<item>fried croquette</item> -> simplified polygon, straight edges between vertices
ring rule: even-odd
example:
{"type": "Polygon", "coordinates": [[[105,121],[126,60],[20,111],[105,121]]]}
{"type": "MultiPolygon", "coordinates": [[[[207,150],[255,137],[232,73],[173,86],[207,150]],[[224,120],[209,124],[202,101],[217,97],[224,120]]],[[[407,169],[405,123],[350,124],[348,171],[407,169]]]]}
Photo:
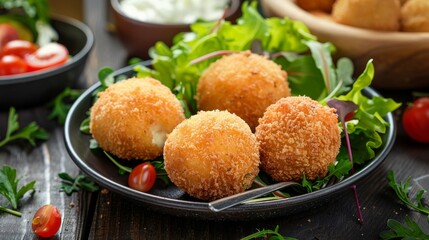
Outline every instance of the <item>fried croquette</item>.
{"type": "Polygon", "coordinates": [[[324,106],[308,97],[287,97],[270,106],[259,121],[259,125],[256,129],[255,134],[260,146],[260,157],[262,169],[272,177],[275,181],[299,181],[305,176],[308,180],[313,180],[319,177],[324,177],[327,173],[327,168],[329,164],[335,162],[341,143],[340,130],[335,109],[324,106]]]}
{"type": "Polygon", "coordinates": [[[357,27],[375,30],[390,31],[398,31],[400,28],[400,12],[401,6],[399,0],[338,0],[333,4],[332,17],[336,22],[352,26],[357,27]]]}
{"type": "Polygon", "coordinates": [[[237,115],[247,122],[252,130],[257,126],[258,120],[263,114],[267,107],[283,97],[290,96],[290,91],[287,80],[287,73],[277,64],[260,55],[252,54],[249,50],[224,57],[211,64],[202,75],[198,83],[197,92],[198,109],[203,110],[226,110],[237,115]]]}
{"type": "Polygon", "coordinates": [[[401,23],[402,31],[411,32],[429,32],[429,0],[410,0],[405,3],[401,9],[401,23]]]}
{"type": "Polygon", "coordinates": [[[242,192],[251,186],[253,180],[259,172],[259,155],[258,144],[254,135],[247,124],[240,118],[234,114],[224,111],[215,110],[213,111],[200,111],[195,115],[179,124],[167,138],[164,148],[164,157],[165,169],[171,181],[178,187],[182,189],[190,195],[201,200],[213,200],[242,192]]]}
{"type": "Polygon", "coordinates": [[[151,160],[161,155],[166,138],[166,134],[171,132],[175,126],[185,119],[184,111],[179,101],[167,87],[161,84],[158,80],[151,78],[131,78],[114,84],[98,94],[99,98],[94,104],[90,113],[90,131],[93,137],[102,149],[124,159],[132,160],[130,159],[151,160]]]}
{"type": "Polygon", "coordinates": [[[332,9],[333,3],[334,5],[335,0],[296,0],[296,4],[303,9],[307,11],[322,11],[328,13],[330,13],[332,9]]]}

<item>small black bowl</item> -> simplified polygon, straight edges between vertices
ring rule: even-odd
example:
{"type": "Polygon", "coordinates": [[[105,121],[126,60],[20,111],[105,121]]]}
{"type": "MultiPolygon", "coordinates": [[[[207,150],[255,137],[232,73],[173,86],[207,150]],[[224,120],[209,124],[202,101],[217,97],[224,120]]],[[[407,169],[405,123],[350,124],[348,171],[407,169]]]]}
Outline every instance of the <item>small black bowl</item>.
{"type": "Polygon", "coordinates": [[[0,77],[0,109],[5,109],[13,106],[17,108],[31,107],[45,103],[57,96],[62,90],[68,86],[73,86],[79,79],[83,71],[90,52],[94,44],[94,35],[88,26],[76,20],[70,18],[57,16],[51,20],[51,24],[58,33],[59,38],[58,42],[62,44],[68,49],[69,53],[72,57],[70,61],[60,67],[34,72],[0,77]]]}

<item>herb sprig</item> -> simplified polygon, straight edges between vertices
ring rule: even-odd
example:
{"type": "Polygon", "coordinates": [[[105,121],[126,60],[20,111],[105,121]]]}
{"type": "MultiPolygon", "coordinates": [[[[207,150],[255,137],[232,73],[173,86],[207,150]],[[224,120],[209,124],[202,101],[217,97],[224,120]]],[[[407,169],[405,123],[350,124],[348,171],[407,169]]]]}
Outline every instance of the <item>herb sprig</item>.
{"type": "Polygon", "coordinates": [[[44,140],[48,139],[49,135],[46,131],[38,126],[35,122],[31,122],[30,124],[25,127],[21,129],[18,121],[18,115],[16,112],[15,108],[11,107],[9,111],[6,136],[0,142],[0,147],[2,147],[8,143],[15,140],[22,139],[27,140],[34,147],[36,143],[36,140],[41,139],[39,140],[44,140]]]}
{"type": "Polygon", "coordinates": [[[18,207],[19,201],[27,192],[32,191],[33,194],[35,190],[35,181],[32,181],[19,188],[18,187],[19,181],[20,183],[21,178],[16,179],[16,169],[6,165],[0,169],[0,194],[4,196],[8,200],[11,205],[12,209],[9,209],[5,207],[0,206],[0,210],[14,215],[20,217],[23,215],[19,212],[15,211],[18,207]]]}
{"type": "Polygon", "coordinates": [[[74,178],[67,173],[66,172],[62,172],[57,175],[62,179],[60,189],[61,192],[65,192],[67,195],[71,195],[73,192],[77,192],[81,189],[83,189],[90,192],[94,192],[99,190],[99,186],[90,179],[83,175],[78,175],[74,178]]]}
{"type": "MultiPolygon", "coordinates": [[[[405,220],[405,224],[401,224],[399,221],[392,219],[387,220],[387,224],[390,229],[391,230],[387,230],[380,233],[380,237],[384,240],[397,239],[429,239],[429,234],[423,232],[418,224],[411,219],[407,216],[405,220]]],[[[429,224],[429,220],[428,218],[428,222],[429,224]]]]}
{"type": "Polygon", "coordinates": [[[290,237],[285,237],[281,235],[278,231],[279,231],[279,226],[275,226],[277,227],[273,230],[269,229],[258,230],[257,232],[247,236],[243,238],[240,239],[243,240],[248,240],[260,238],[272,240],[297,240],[296,238],[290,237]]]}
{"type": "Polygon", "coordinates": [[[71,107],[71,105],[68,101],[73,101],[77,99],[80,95],[82,91],[81,90],[73,89],[69,88],[71,87],[67,87],[51,101],[47,106],[52,107],[52,110],[48,117],[51,120],[55,119],[56,120],[58,124],[63,125],[65,122],[66,117],[71,107]]]}
{"type": "Polygon", "coordinates": [[[416,196],[416,204],[411,198],[410,200],[409,193],[410,187],[409,183],[412,177],[408,177],[405,182],[398,182],[396,179],[393,171],[389,171],[388,178],[389,186],[394,190],[396,194],[403,203],[409,207],[424,214],[429,215],[429,208],[424,206],[422,199],[423,199],[423,194],[427,191],[423,189],[419,190],[416,196]]]}
{"type": "MultiPolygon", "coordinates": [[[[392,219],[388,219],[387,225],[390,229],[380,233],[380,238],[385,240],[396,239],[429,239],[429,234],[422,231],[420,227],[417,223],[407,216],[405,219],[405,224],[401,224],[399,221],[392,219]]],[[[425,189],[420,189],[417,193],[415,201],[411,199],[409,195],[410,188],[410,184],[411,177],[409,177],[403,182],[398,182],[396,179],[393,171],[389,171],[388,176],[388,180],[389,186],[393,189],[400,200],[407,206],[421,213],[428,215],[427,220],[429,224],[429,208],[424,206],[423,201],[423,196],[426,191],[425,189]]]]}

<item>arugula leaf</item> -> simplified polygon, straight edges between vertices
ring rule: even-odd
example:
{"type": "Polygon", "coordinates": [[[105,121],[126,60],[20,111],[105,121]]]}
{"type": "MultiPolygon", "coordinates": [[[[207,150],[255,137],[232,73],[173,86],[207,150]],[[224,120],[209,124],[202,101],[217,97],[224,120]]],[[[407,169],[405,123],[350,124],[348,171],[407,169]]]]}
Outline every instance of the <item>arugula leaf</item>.
{"type": "MultiPolygon", "coordinates": [[[[35,191],[35,180],[19,188],[18,189],[18,184],[22,178],[16,178],[16,169],[6,165],[4,165],[0,170],[0,194],[4,196],[10,203],[13,209],[18,209],[18,201],[29,191],[35,191]]],[[[8,212],[15,215],[21,216],[14,213],[20,213],[13,211],[9,211],[5,208],[3,206],[0,210],[8,212]]]]}
{"type": "Polygon", "coordinates": [[[77,192],[81,189],[83,189],[90,192],[98,191],[99,189],[98,185],[96,184],[91,180],[85,176],[83,175],[78,175],[74,178],[69,175],[69,174],[65,172],[62,172],[57,175],[62,179],[60,189],[61,192],[65,192],[67,195],[71,195],[73,192],[77,192]]]}
{"type": "Polygon", "coordinates": [[[328,175],[321,179],[316,180],[314,181],[310,181],[305,178],[305,175],[301,183],[302,186],[307,189],[307,192],[311,192],[315,190],[318,190],[322,188],[334,177],[338,178],[336,179],[341,179],[343,176],[348,175],[353,166],[351,162],[346,158],[347,159],[341,159],[335,164],[331,163],[328,167],[328,171],[329,171],[328,175]]]}
{"type": "Polygon", "coordinates": [[[242,240],[248,240],[260,238],[268,239],[273,240],[297,240],[296,238],[290,237],[285,237],[281,235],[278,231],[279,231],[279,226],[275,226],[277,227],[273,230],[269,229],[265,230],[266,229],[261,230],[258,230],[257,232],[247,236],[243,238],[240,239],[242,240]]]}
{"type": "Polygon", "coordinates": [[[85,134],[90,134],[90,118],[88,117],[86,118],[81,122],[80,127],[80,131],[85,134]]]}
{"type": "MultiPolygon", "coordinates": [[[[173,46],[170,48],[162,42],[158,42],[150,51],[150,55],[153,60],[152,65],[153,70],[146,67],[136,67],[137,77],[149,76],[153,77],[161,81],[165,86],[169,87],[181,102],[188,116],[197,112],[197,106],[195,98],[197,84],[201,74],[212,62],[216,61],[219,57],[210,58],[205,61],[194,64],[190,64],[191,61],[207,54],[224,50],[241,51],[250,49],[253,41],[258,38],[266,51],[275,52],[281,51],[288,52],[302,53],[308,50],[308,48],[303,41],[316,39],[309,31],[305,25],[297,21],[293,21],[286,18],[282,19],[274,18],[266,19],[261,16],[257,10],[256,1],[249,5],[246,1],[242,6],[242,16],[235,25],[225,20],[214,30],[216,22],[199,22],[192,24],[191,28],[192,32],[179,34],[175,36],[173,46]]],[[[313,66],[315,62],[310,62],[313,66]]],[[[298,63],[293,66],[299,66],[298,63]]],[[[301,60],[301,58],[295,58],[301,60]]]]}
{"type": "Polygon", "coordinates": [[[171,183],[170,178],[169,180],[168,175],[166,171],[165,172],[165,167],[164,162],[161,156],[159,159],[150,161],[150,163],[154,166],[156,173],[156,178],[160,179],[167,185],[171,183]]]}
{"type": "Polygon", "coordinates": [[[388,179],[389,185],[395,192],[396,194],[403,203],[409,207],[415,210],[425,214],[429,215],[429,208],[424,206],[422,199],[423,195],[426,190],[422,189],[417,193],[416,202],[415,204],[412,199],[411,200],[408,194],[410,189],[409,187],[409,183],[412,177],[408,177],[405,182],[397,182],[393,171],[389,171],[388,179]]]}
{"type": "MultiPolygon", "coordinates": [[[[394,239],[429,239],[429,233],[423,232],[419,225],[407,216],[405,219],[405,225],[402,224],[396,220],[392,219],[388,219],[387,224],[390,229],[380,233],[380,237],[385,240],[394,239]]],[[[429,224],[429,208],[424,206],[423,199],[423,194],[427,191],[421,188],[417,193],[415,201],[411,200],[409,196],[410,187],[409,183],[412,177],[408,177],[404,182],[398,182],[395,177],[394,172],[391,170],[388,175],[388,180],[389,186],[393,189],[400,200],[407,206],[421,213],[428,215],[427,220],[429,224]]]]}
{"type": "MultiPolygon", "coordinates": [[[[410,218],[407,216],[405,219],[405,223],[404,225],[399,222],[399,221],[392,219],[388,219],[387,224],[387,225],[390,229],[391,230],[387,230],[380,233],[380,238],[384,240],[395,239],[429,239],[429,234],[423,232],[419,225],[410,218]]],[[[429,218],[428,220],[427,218],[428,222],[429,224],[429,218]]]]}
{"type": "Polygon", "coordinates": [[[9,111],[8,124],[6,135],[4,139],[0,143],[0,147],[1,147],[12,141],[19,139],[24,139],[28,141],[34,147],[37,139],[45,140],[50,136],[47,132],[38,126],[35,122],[31,122],[30,124],[23,128],[19,129],[18,115],[12,106],[9,111]]]}
{"type": "Polygon", "coordinates": [[[79,90],[75,90],[68,87],[67,87],[57,96],[47,105],[53,108],[51,112],[48,117],[50,119],[56,119],[59,124],[62,125],[66,122],[65,121],[67,114],[71,107],[71,104],[66,103],[66,101],[73,101],[77,99],[83,91],[79,90]]]}
{"type": "Polygon", "coordinates": [[[126,173],[131,173],[132,169],[132,168],[122,165],[118,162],[115,158],[105,151],[103,151],[104,153],[109,159],[110,160],[118,167],[118,172],[121,176],[122,175],[126,173]]]}

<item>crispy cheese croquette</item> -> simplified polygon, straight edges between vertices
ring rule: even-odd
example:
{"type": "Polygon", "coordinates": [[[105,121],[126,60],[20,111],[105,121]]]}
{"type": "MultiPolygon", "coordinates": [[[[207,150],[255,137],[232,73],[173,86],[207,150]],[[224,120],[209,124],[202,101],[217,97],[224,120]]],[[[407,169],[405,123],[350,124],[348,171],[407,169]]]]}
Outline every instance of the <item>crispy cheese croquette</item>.
{"type": "Polygon", "coordinates": [[[337,0],[333,6],[332,13],[332,17],[336,22],[352,26],[357,27],[375,30],[388,31],[398,31],[400,28],[400,23],[399,19],[401,6],[399,0],[337,0]]]}
{"type": "Polygon", "coordinates": [[[212,64],[204,71],[198,83],[197,92],[198,109],[203,110],[226,110],[237,115],[247,122],[252,130],[257,126],[258,120],[263,114],[267,107],[283,97],[290,96],[290,91],[287,80],[287,73],[277,64],[260,55],[253,54],[249,51],[245,51],[227,56],[225,56],[212,64]]]}
{"type": "Polygon", "coordinates": [[[408,32],[429,32],[429,0],[410,0],[405,3],[401,9],[401,18],[402,30],[408,32]]]}
{"type": "Polygon", "coordinates": [[[255,134],[260,146],[260,156],[262,169],[270,175],[275,181],[300,181],[304,175],[307,179],[312,180],[326,175],[328,165],[335,162],[341,144],[340,135],[340,130],[335,109],[324,106],[308,97],[287,97],[270,106],[259,121],[259,125],[256,129],[255,134]]]}
{"type": "Polygon", "coordinates": [[[113,84],[104,91],[99,93],[99,98],[95,103],[91,109],[90,118],[90,130],[94,138],[102,149],[115,155],[120,158],[129,160],[134,159],[147,160],[151,160],[161,155],[166,137],[166,135],[172,131],[174,127],[185,119],[183,108],[180,103],[170,90],[170,89],[163,85],[158,80],[151,78],[132,78],[113,84]]]}
{"type": "Polygon", "coordinates": [[[328,13],[330,13],[332,9],[333,3],[334,5],[335,0],[296,0],[296,4],[306,11],[320,11],[328,13]]]}
{"type": "Polygon", "coordinates": [[[253,180],[259,171],[259,152],[257,142],[248,125],[239,117],[226,111],[213,110],[215,111],[201,111],[197,114],[179,124],[168,137],[164,147],[164,157],[165,169],[171,181],[178,187],[193,197],[203,200],[213,200],[242,192],[251,186],[253,180]]]}

